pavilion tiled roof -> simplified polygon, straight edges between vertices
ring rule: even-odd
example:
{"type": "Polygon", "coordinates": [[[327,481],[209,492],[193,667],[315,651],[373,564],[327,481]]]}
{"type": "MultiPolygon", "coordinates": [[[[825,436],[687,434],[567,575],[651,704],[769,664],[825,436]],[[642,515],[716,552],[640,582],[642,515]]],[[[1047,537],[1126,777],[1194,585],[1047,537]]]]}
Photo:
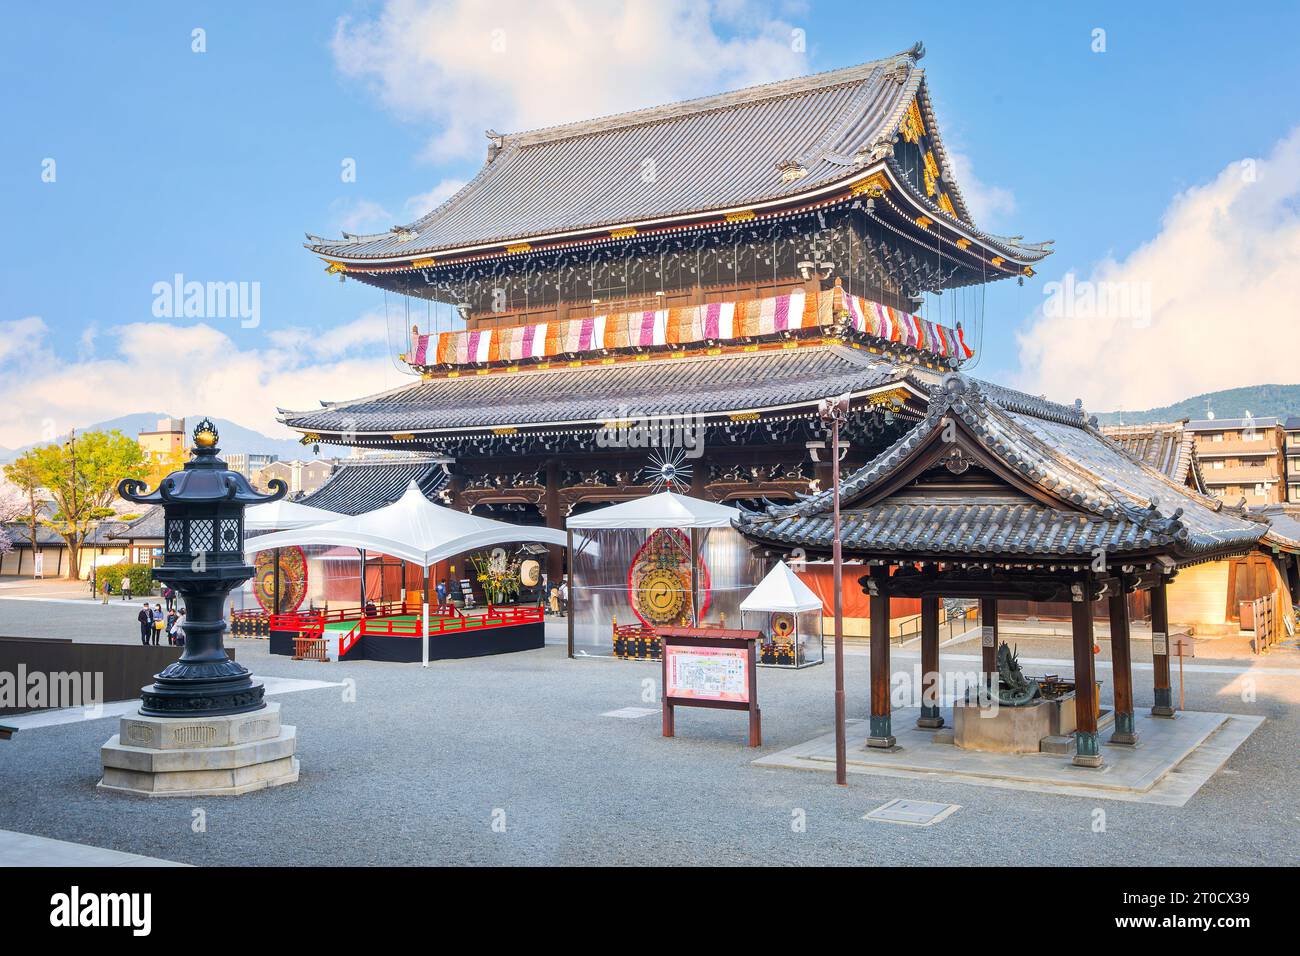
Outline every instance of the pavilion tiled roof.
{"type": "MultiPolygon", "coordinates": [[[[933,393],[926,417],[892,446],[841,482],[843,544],[854,552],[930,556],[994,554],[1042,559],[1131,553],[1164,553],[1183,563],[1219,553],[1244,553],[1256,544],[1266,529],[1140,462],[1106,439],[1091,423],[1009,409],[986,393],[986,386],[952,372],[933,393]],[[894,489],[900,470],[937,441],[951,418],[959,421],[980,453],[1038,493],[1032,497],[1023,488],[987,486],[970,493],[935,490],[910,482],[894,489]]],[[[828,489],[792,505],[775,505],[762,512],[744,512],[737,525],[748,537],[777,544],[825,549],[832,535],[832,492],[828,489]]]]}
{"type": "MultiPolygon", "coordinates": [[[[907,52],[854,66],[687,101],[518,134],[492,134],[488,161],[472,181],[421,219],[383,233],[331,240],[309,235],[307,248],[320,255],[350,261],[407,259],[456,249],[739,208],[808,194],[852,178],[886,153],[878,151],[892,141],[909,106],[916,100],[933,131],[933,115],[918,59],[924,54],[919,45],[907,52]],[[797,179],[783,174],[783,168],[801,171],[797,179]]],[[[952,215],[921,195],[922,204],[1021,261],[1037,261],[1049,253],[1046,247],[977,231],[954,182],[948,156],[935,135],[935,152],[953,203],[952,215]]]]}
{"type": "Polygon", "coordinates": [[[848,346],[819,344],[795,348],[710,355],[702,352],[611,364],[435,378],[395,390],[310,411],[281,412],[281,421],[303,431],[346,431],[358,437],[378,433],[596,423],[627,417],[711,415],[813,404],[830,395],[855,393],[908,382],[923,396],[922,368],[848,346]]]}

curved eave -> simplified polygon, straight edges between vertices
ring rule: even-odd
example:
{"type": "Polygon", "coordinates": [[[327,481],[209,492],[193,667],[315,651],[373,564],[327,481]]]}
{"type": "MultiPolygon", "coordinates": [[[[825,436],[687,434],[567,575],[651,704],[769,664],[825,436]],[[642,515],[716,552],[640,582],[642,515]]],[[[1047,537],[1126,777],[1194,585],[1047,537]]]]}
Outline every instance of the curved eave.
{"type": "MultiPolygon", "coordinates": [[[[470,425],[419,429],[398,433],[391,430],[369,431],[321,428],[290,421],[295,417],[307,418],[326,409],[277,414],[277,420],[310,438],[311,442],[336,443],[346,438],[346,444],[356,444],[368,441],[404,445],[445,438],[481,434],[510,434],[528,432],[540,434],[568,432],[602,427],[611,423],[610,419],[587,418],[558,421],[525,422],[508,425],[470,425]]],[[[737,408],[696,413],[700,419],[716,424],[736,416],[780,416],[815,412],[816,402],[802,401],[787,404],[737,408]]],[[[928,402],[928,395],[907,377],[903,376],[898,379],[849,393],[851,402],[902,388],[911,394],[919,407],[928,402]]],[[[671,414],[642,416],[645,422],[672,420],[681,417],[671,414]]],[[[922,411],[914,407],[909,411],[918,421],[921,417],[922,411]]],[[[355,401],[358,403],[379,398],[390,392],[355,401]]],[[[343,410],[348,406],[335,406],[343,410]]]]}
{"type": "MultiPolygon", "coordinates": [[[[912,220],[922,216],[941,222],[955,253],[966,252],[973,261],[981,261],[969,248],[976,245],[989,253],[990,268],[1007,275],[1022,274],[1026,268],[1048,256],[1050,250],[1026,250],[1003,246],[970,224],[953,218],[922,199],[904,178],[899,177],[889,162],[881,160],[843,178],[801,193],[743,205],[736,205],[540,234],[525,234],[462,246],[424,249],[396,257],[350,257],[333,250],[333,244],[305,243],[304,247],[321,257],[332,272],[376,274],[409,271],[482,259],[517,258],[533,253],[598,242],[621,242],[634,235],[648,235],[680,229],[719,226],[806,211],[856,199],[874,176],[884,176],[890,185],[884,193],[906,196],[912,220]],[[970,244],[965,250],[957,249],[957,240],[965,240],[970,244]],[[990,265],[997,257],[1003,260],[1002,265],[990,265]]],[[[919,227],[914,239],[924,242],[926,233],[919,227]]]]}
{"type": "MultiPolygon", "coordinates": [[[[1027,550],[969,551],[875,548],[846,543],[844,547],[845,557],[894,559],[900,563],[919,561],[959,564],[999,564],[1052,563],[1088,567],[1094,558],[1092,550],[1037,552],[1027,550]]],[[[1238,540],[1214,540],[1188,546],[1188,542],[1168,537],[1141,543],[1132,549],[1114,548],[1111,553],[1124,556],[1125,561],[1155,561],[1161,557],[1172,559],[1176,567],[1182,568],[1249,553],[1261,543],[1260,539],[1244,535],[1238,540]]],[[[810,556],[830,555],[832,544],[774,532],[770,527],[774,520],[765,518],[756,520],[739,519],[732,524],[739,533],[763,546],[778,549],[798,548],[810,556]]]]}

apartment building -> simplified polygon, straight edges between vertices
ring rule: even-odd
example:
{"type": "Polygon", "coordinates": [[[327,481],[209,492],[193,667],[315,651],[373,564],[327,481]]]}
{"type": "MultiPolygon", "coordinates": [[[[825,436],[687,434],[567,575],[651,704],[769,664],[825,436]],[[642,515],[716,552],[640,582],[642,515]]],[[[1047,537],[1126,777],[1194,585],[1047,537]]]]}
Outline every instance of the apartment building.
{"type": "Polygon", "coordinates": [[[1285,438],[1287,490],[1286,501],[1293,503],[1300,503],[1300,417],[1293,416],[1286,419],[1284,426],[1285,438]]]}
{"type": "Polygon", "coordinates": [[[1251,507],[1280,503],[1286,499],[1287,489],[1286,431],[1277,417],[1242,418],[1190,421],[1185,428],[1195,436],[1197,453],[1208,491],[1231,505],[1243,499],[1251,507]]]}

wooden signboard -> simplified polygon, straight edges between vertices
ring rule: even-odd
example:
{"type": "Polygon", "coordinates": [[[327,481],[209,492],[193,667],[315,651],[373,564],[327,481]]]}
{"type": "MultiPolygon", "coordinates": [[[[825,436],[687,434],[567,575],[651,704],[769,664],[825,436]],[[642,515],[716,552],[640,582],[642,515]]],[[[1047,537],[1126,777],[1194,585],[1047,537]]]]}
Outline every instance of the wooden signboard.
{"type": "Polygon", "coordinates": [[[762,635],[760,631],[711,628],[662,627],[656,629],[661,645],[663,676],[663,737],[674,737],[674,707],[679,705],[748,711],[749,717],[749,747],[761,746],[761,713],[757,703],[756,664],[756,647],[762,635]]]}

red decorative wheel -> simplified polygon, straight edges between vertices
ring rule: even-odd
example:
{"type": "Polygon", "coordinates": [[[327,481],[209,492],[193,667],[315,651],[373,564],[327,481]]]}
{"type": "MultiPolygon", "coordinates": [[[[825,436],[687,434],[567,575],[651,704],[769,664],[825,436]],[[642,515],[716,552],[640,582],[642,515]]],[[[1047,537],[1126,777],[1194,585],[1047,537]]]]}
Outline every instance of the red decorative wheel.
{"type": "MultiPolygon", "coordinates": [[[[279,609],[281,613],[289,613],[299,609],[306,598],[307,568],[305,553],[300,547],[280,548],[280,596],[279,609]]],[[[275,609],[275,550],[258,551],[255,563],[254,590],[259,604],[266,613],[273,613],[275,609]]]]}

